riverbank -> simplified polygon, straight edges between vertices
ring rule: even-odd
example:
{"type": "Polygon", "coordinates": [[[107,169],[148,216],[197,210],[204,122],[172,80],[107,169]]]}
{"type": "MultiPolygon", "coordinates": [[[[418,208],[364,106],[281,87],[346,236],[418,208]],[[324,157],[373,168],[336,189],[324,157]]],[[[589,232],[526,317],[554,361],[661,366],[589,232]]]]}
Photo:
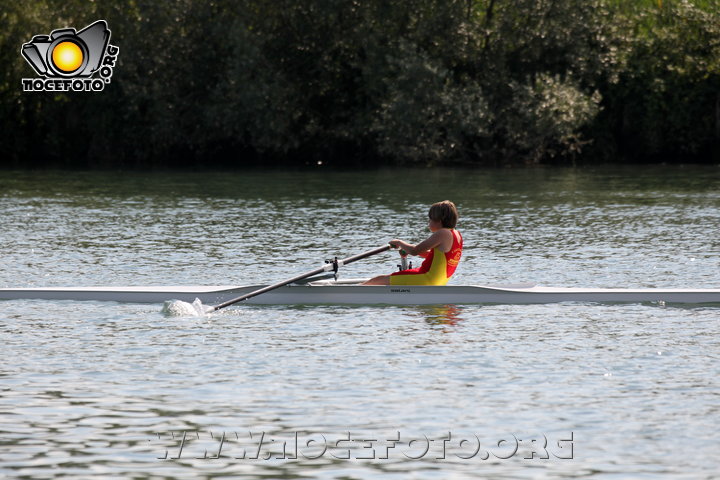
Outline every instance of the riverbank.
{"type": "Polygon", "coordinates": [[[492,166],[537,164],[654,163],[720,163],[720,14],[713,1],[642,1],[629,3],[604,0],[540,2],[535,0],[459,2],[426,0],[410,5],[402,2],[337,4],[308,0],[281,6],[274,2],[134,2],[123,6],[72,2],[53,9],[41,3],[16,2],[7,7],[5,32],[0,37],[0,61],[11,68],[0,70],[0,166],[46,166],[88,168],[164,168],[317,165],[369,167],[380,165],[452,165],[492,166]],[[111,81],[99,92],[23,92],[22,79],[35,76],[34,70],[17,52],[26,41],[65,26],[80,29],[99,18],[106,19],[117,53],[111,81]],[[57,18],[75,20],[74,25],[55,24],[57,18]],[[146,39],[152,39],[158,47],[149,53],[146,39]]]}

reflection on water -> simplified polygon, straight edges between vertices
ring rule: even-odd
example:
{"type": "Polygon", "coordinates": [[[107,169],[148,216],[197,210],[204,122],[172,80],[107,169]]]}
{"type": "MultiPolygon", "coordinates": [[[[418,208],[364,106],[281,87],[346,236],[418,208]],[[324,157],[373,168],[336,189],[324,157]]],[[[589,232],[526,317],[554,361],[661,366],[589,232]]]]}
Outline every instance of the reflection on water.
{"type": "MultiPolygon", "coordinates": [[[[720,427],[717,407],[720,324],[717,308],[662,308],[654,305],[318,306],[238,306],[203,317],[168,317],[159,306],[90,302],[0,301],[0,444],[0,476],[11,478],[323,478],[530,478],[715,478],[720,427]],[[224,433],[236,433],[255,447],[263,431],[270,452],[295,432],[310,438],[403,438],[388,459],[340,459],[327,454],[318,458],[235,458],[239,440],[229,444],[226,457],[212,458],[224,433]],[[548,458],[532,455],[533,439],[548,439],[548,458]],[[408,439],[433,439],[428,454],[414,460],[422,443],[408,444],[408,439]],[[461,459],[474,444],[454,442],[477,438],[481,443],[480,455],[461,459]],[[565,458],[556,441],[572,438],[574,458],[565,458]],[[196,436],[177,460],[182,432],[196,436]],[[435,458],[446,444],[446,459],[435,458]]],[[[620,286],[717,287],[720,261],[720,168],[616,169],[491,171],[262,172],[187,174],[0,172],[0,283],[7,286],[256,284],[281,279],[314,268],[326,258],[363,252],[397,236],[414,242],[425,237],[427,205],[447,198],[459,205],[465,255],[451,284],[535,282],[546,285],[616,287],[620,286]]],[[[396,255],[381,255],[347,266],[344,277],[367,277],[395,270],[396,255]]],[[[353,455],[365,444],[352,443],[353,455]]]]}
{"type": "Polygon", "coordinates": [[[432,305],[428,306],[419,306],[415,307],[419,315],[423,317],[428,324],[433,325],[457,325],[457,323],[464,320],[462,315],[463,311],[463,307],[455,305],[432,305]]]}

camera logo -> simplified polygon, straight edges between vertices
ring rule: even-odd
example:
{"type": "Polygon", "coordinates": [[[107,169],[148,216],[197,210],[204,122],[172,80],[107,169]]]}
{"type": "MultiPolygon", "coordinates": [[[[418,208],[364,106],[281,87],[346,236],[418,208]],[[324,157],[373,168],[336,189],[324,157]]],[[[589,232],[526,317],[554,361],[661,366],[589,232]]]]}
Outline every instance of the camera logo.
{"type": "Polygon", "coordinates": [[[111,31],[104,20],[99,20],[79,31],[72,28],[55,29],[50,35],[36,35],[28,42],[22,45],[21,54],[37,73],[46,79],[36,78],[22,78],[23,91],[102,91],[106,83],[110,83],[119,50],[118,46],[109,45],[111,31]],[[100,78],[91,78],[97,72],[100,78]]]}

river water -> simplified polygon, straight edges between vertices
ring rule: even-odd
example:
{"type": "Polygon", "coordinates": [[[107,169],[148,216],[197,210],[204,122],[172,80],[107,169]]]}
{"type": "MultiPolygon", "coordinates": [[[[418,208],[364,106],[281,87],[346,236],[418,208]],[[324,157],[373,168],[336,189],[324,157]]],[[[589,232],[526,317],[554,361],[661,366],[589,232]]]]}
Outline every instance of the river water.
{"type": "MultiPolygon", "coordinates": [[[[238,306],[204,317],[168,317],[159,305],[25,300],[0,302],[0,476],[8,478],[318,478],[322,479],[607,478],[720,478],[720,307],[578,304],[515,306],[238,306]]],[[[623,168],[505,170],[385,170],[365,172],[115,173],[55,172],[0,172],[0,286],[187,285],[254,284],[279,280],[316,267],[326,258],[361,253],[396,237],[415,242],[425,237],[427,206],[448,198],[458,205],[466,248],[453,284],[536,282],[546,286],[720,288],[720,167],[627,167],[623,168]]],[[[345,267],[344,277],[361,277],[394,271],[398,255],[387,253],[345,267]]]]}

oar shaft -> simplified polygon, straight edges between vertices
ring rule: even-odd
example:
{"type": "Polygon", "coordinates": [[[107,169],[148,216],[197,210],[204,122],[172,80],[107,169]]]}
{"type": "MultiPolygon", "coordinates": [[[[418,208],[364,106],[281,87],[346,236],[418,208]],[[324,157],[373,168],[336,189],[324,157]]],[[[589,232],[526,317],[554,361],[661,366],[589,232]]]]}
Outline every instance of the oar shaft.
{"type": "MultiPolygon", "coordinates": [[[[212,307],[208,311],[210,312],[215,311],[256,296],[281,287],[330,270],[334,267],[331,263],[324,266],[286,280],[270,285],[233,299],[227,301],[212,307]]],[[[390,244],[338,261],[338,266],[346,265],[373,255],[379,254],[392,248],[390,244]]]]}
{"type": "Polygon", "coordinates": [[[373,250],[353,256],[347,258],[340,261],[339,262],[340,265],[346,265],[353,262],[387,251],[393,247],[389,244],[382,247],[377,248],[373,250]]]}
{"type": "Polygon", "coordinates": [[[319,268],[312,271],[295,277],[291,279],[261,288],[237,298],[226,301],[213,307],[211,311],[217,310],[267,292],[297,281],[301,280],[310,276],[316,275],[325,271],[325,268],[319,268]]]}

